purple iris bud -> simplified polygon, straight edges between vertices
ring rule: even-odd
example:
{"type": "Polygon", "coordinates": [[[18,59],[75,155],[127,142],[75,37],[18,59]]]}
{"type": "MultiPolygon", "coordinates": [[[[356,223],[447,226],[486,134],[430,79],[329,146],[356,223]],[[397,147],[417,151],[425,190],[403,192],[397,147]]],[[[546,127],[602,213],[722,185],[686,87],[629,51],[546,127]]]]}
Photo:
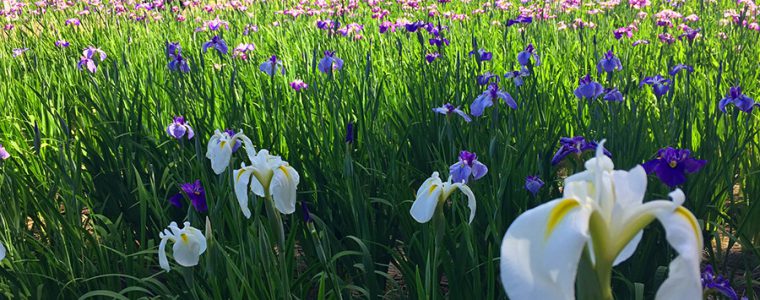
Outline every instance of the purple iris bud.
{"type": "MultiPolygon", "coordinates": [[[[240,139],[235,139],[235,143],[232,148],[232,152],[235,153],[242,145],[240,139]]],[[[230,138],[233,137],[235,134],[235,132],[231,129],[227,129],[223,132],[230,138]]]]}
{"type": "Polygon", "coordinates": [[[682,30],[684,30],[684,33],[678,36],[679,41],[680,40],[683,40],[684,37],[688,39],[689,41],[693,41],[698,35],[701,30],[702,29],[694,29],[687,27],[686,27],[682,30]]]}
{"type": "Polygon", "coordinates": [[[640,87],[646,84],[652,86],[654,92],[657,97],[660,97],[664,95],[668,92],[671,83],[670,79],[665,78],[658,74],[653,77],[645,77],[644,80],[640,83],[640,87]]]}
{"type": "Polygon", "coordinates": [[[449,116],[452,114],[456,114],[460,116],[467,122],[471,122],[471,119],[469,115],[463,111],[458,107],[456,107],[449,103],[447,103],[440,107],[433,108],[433,111],[437,113],[442,114],[449,116]]]}
{"type": "Polygon", "coordinates": [[[207,52],[208,48],[213,48],[217,50],[220,54],[227,54],[228,52],[228,47],[226,43],[223,39],[218,36],[214,36],[211,40],[207,42],[202,45],[202,49],[203,53],[207,52]]]}
{"type": "Polygon", "coordinates": [[[260,71],[261,71],[269,75],[270,76],[274,76],[279,70],[283,75],[285,74],[285,70],[283,66],[281,61],[275,56],[277,55],[272,55],[268,60],[262,63],[259,67],[260,71]]]}
{"type": "Polygon", "coordinates": [[[355,127],[353,121],[349,121],[347,124],[346,129],[345,142],[349,144],[353,144],[355,142],[356,138],[356,134],[355,127]]]}
{"type": "Polygon", "coordinates": [[[614,54],[612,50],[609,50],[602,58],[597,65],[597,69],[599,73],[605,72],[610,73],[614,71],[619,71],[623,69],[621,62],[614,54]]]}
{"type": "Polygon", "coordinates": [[[659,150],[656,158],[646,162],[642,166],[648,174],[655,173],[660,180],[667,185],[672,188],[685,183],[686,179],[686,173],[693,173],[699,171],[708,161],[691,158],[691,152],[687,149],[676,149],[671,147],[667,147],[659,150]]]}
{"type": "Polygon", "coordinates": [[[682,64],[677,64],[671,69],[669,73],[671,76],[675,76],[678,73],[683,70],[687,71],[688,73],[692,73],[694,70],[694,68],[688,65],[682,64]]]}
{"type": "Polygon", "coordinates": [[[490,83],[492,79],[496,79],[494,80],[498,82],[499,78],[500,79],[498,75],[492,73],[487,71],[482,75],[477,76],[477,81],[478,85],[485,85],[490,83]]]}
{"type": "Polygon", "coordinates": [[[167,42],[166,45],[166,54],[167,58],[171,58],[174,56],[181,54],[181,47],[179,43],[180,42],[167,42]]]}
{"type": "Polygon", "coordinates": [[[9,152],[0,144],[0,159],[5,160],[6,160],[11,157],[10,156],[9,152]]]}
{"type": "Polygon", "coordinates": [[[740,86],[735,86],[730,88],[729,93],[722,99],[720,101],[718,106],[721,111],[726,112],[726,108],[725,107],[729,104],[734,104],[738,108],[743,111],[750,114],[755,106],[760,106],[760,104],[756,103],[753,99],[743,94],[740,86]]]}
{"type": "Polygon", "coordinates": [[[196,211],[201,212],[205,212],[208,210],[207,206],[205,190],[201,184],[200,180],[196,180],[195,182],[191,183],[185,183],[180,186],[181,190],[187,195],[196,211]]]}
{"type": "Polygon", "coordinates": [[[172,123],[167,126],[166,132],[172,137],[176,139],[180,139],[186,135],[188,140],[192,139],[194,136],[194,132],[192,128],[186,122],[184,116],[175,116],[172,123]]]}
{"type": "Polygon", "coordinates": [[[622,102],[624,99],[622,93],[616,88],[615,87],[611,88],[605,89],[603,99],[607,101],[616,102],[622,102]]]}
{"type": "Polygon", "coordinates": [[[425,59],[428,63],[432,63],[434,61],[441,56],[440,55],[440,54],[436,52],[432,52],[434,53],[428,53],[425,55],[425,59]]]}
{"type": "Polygon", "coordinates": [[[383,34],[393,27],[393,23],[386,21],[379,25],[379,33],[383,34]]]}
{"type": "Polygon", "coordinates": [[[468,183],[471,176],[474,180],[478,180],[487,174],[488,168],[483,164],[477,160],[477,154],[464,150],[462,150],[459,155],[459,161],[456,163],[450,166],[450,174],[452,178],[452,182],[461,182],[468,183]]]}
{"type": "Polygon", "coordinates": [[[55,42],[55,46],[58,47],[62,48],[66,48],[70,46],[70,43],[68,41],[64,40],[59,40],[55,42]]]}
{"type": "Polygon", "coordinates": [[[409,32],[415,32],[420,28],[421,28],[426,25],[426,23],[421,21],[416,21],[418,22],[409,23],[404,25],[405,29],[409,32]]]}
{"type": "Polygon", "coordinates": [[[474,56],[472,55],[477,55],[476,58],[480,61],[488,61],[492,60],[493,55],[492,52],[489,52],[482,48],[475,51],[468,52],[470,57],[474,56]]]}
{"type": "Polygon", "coordinates": [[[307,203],[305,201],[301,201],[301,205],[302,209],[303,217],[305,223],[309,223],[313,222],[307,203]]]}
{"type": "Polygon", "coordinates": [[[632,43],[633,47],[634,46],[650,44],[651,43],[647,40],[637,40],[632,43]]]}
{"type": "Polygon", "coordinates": [[[170,204],[178,208],[181,208],[182,206],[182,200],[184,197],[181,193],[177,193],[170,197],[168,200],[170,204]]]}
{"type": "Polygon", "coordinates": [[[594,81],[590,77],[590,73],[579,79],[579,86],[574,90],[574,94],[577,98],[582,99],[587,99],[591,100],[595,99],[604,93],[604,89],[602,85],[594,81]]]}
{"type": "Polygon", "coordinates": [[[451,43],[450,42],[448,39],[440,37],[435,37],[430,39],[429,40],[429,44],[432,46],[442,47],[443,45],[447,46],[451,43]]]}
{"type": "Polygon", "coordinates": [[[513,109],[517,109],[517,104],[510,94],[506,92],[500,90],[497,83],[491,83],[487,89],[479,96],[474,100],[470,107],[471,115],[478,117],[482,115],[485,108],[493,106],[494,102],[500,99],[504,101],[507,105],[513,109]]]}
{"type": "Polygon", "coordinates": [[[25,52],[29,50],[29,48],[14,48],[16,49],[12,49],[12,57],[17,57],[21,55],[25,52]]]}
{"type": "Polygon", "coordinates": [[[544,185],[545,183],[537,176],[527,176],[525,180],[525,189],[528,191],[535,197],[539,191],[544,185]]]}
{"type": "Polygon", "coordinates": [[[523,23],[528,24],[532,23],[532,17],[523,15],[519,15],[516,19],[511,19],[507,21],[507,25],[508,27],[513,25],[523,23]]]}
{"type": "Polygon", "coordinates": [[[78,69],[81,70],[86,67],[91,73],[95,73],[97,70],[97,65],[101,62],[105,60],[107,56],[102,50],[93,46],[88,46],[90,47],[84,49],[80,58],[80,60],[77,65],[78,69]]]}
{"type": "Polygon", "coordinates": [[[324,51],[324,57],[319,61],[318,65],[318,69],[322,72],[328,74],[332,73],[334,71],[338,71],[342,69],[343,65],[343,60],[334,56],[336,51],[324,51]]]}
{"type": "Polygon", "coordinates": [[[296,79],[290,83],[291,88],[295,90],[297,92],[302,90],[308,88],[308,85],[303,81],[299,79],[296,79]]]}
{"type": "Polygon", "coordinates": [[[713,267],[709,264],[707,264],[701,274],[701,281],[703,289],[716,291],[722,294],[728,298],[732,300],[740,300],[735,290],[731,287],[728,279],[724,278],[720,275],[716,275],[713,270],[713,267]]]}
{"type": "MultiPolygon", "coordinates": [[[[596,142],[591,141],[587,141],[584,137],[580,136],[571,137],[562,137],[560,140],[560,148],[555,154],[551,161],[551,165],[556,165],[559,163],[569,155],[574,154],[578,156],[587,151],[595,151],[598,145],[596,142]]],[[[612,157],[611,153],[607,150],[603,149],[605,155],[612,157]]]]}
{"type": "Polygon", "coordinates": [[[519,53],[518,53],[517,57],[518,63],[522,66],[528,66],[530,63],[531,56],[535,61],[535,65],[538,66],[540,65],[540,58],[537,53],[533,45],[529,44],[524,50],[519,53]]]}
{"type": "Polygon", "coordinates": [[[517,71],[512,71],[508,72],[504,75],[505,79],[512,79],[515,85],[515,86],[520,87],[524,82],[523,78],[529,76],[530,74],[529,70],[522,66],[521,70],[517,71]]]}

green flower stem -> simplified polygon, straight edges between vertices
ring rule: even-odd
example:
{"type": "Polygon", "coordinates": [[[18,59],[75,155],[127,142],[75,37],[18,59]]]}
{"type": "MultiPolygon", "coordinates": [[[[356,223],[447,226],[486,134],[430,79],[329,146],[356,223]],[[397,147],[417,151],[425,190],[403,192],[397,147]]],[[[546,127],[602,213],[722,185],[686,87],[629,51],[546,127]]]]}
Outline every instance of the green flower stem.
{"type": "Polygon", "coordinates": [[[284,229],[281,217],[278,211],[274,207],[274,201],[272,198],[271,194],[267,193],[266,197],[265,206],[272,230],[275,232],[278,238],[278,244],[281,251],[285,251],[285,240],[284,229]]]}
{"type": "Polygon", "coordinates": [[[594,268],[596,272],[597,278],[599,284],[601,299],[608,300],[612,300],[611,279],[612,267],[615,257],[612,253],[609,243],[612,240],[604,219],[598,212],[594,211],[590,217],[590,221],[589,228],[591,235],[595,259],[595,264],[594,268]]]}

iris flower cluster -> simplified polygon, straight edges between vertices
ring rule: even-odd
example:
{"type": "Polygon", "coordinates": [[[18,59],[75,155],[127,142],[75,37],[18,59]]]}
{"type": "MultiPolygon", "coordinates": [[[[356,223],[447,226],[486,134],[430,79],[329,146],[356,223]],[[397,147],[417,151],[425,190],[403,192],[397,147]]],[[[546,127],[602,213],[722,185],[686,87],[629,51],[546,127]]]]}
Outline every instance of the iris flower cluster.
{"type": "Polygon", "coordinates": [[[182,55],[181,51],[182,51],[181,47],[178,42],[166,42],[166,54],[169,61],[167,66],[169,70],[174,71],[180,71],[184,73],[189,72],[190,70],[187,60],[182,55]]]}

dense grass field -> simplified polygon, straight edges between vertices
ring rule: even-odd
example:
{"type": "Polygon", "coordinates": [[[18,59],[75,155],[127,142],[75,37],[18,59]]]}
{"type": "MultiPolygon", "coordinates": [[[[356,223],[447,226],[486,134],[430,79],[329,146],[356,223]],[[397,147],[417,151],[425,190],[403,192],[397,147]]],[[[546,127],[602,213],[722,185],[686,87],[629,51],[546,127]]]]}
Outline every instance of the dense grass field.
{"type": "MultiPolygon", "coordinates": [[[[644,199],[665,199],[678,187],[686,194],[683,206],[695,215],[702,237],[700,271],[709,266],[727,282],[701,284],[708,299],[758,299],[760,290],[760,146],[758,114],[751,98],[760,96],[759,10],[751,0],[591,1],[415,1],[411,0],[279,1],[59,1],[20,2],[5,0],[0,22],[0,145],[0,242],[6,251],[0,266],[0,298],[25,299],[145,298],[214,299],[444,299],[505,299],[502,241],[508,228],[523,212],[568,194],[566,177],[581,171],[601,140],[617,169],[627,170],[648,162],[644,199]],[[477,207],[471,222],[468,198],[458,190],[440,201],[431,220],[409,212],[433,172],[458,182],[464,173],[477,207]],[[171,232],[165,252],[158,249],[170,222],[187,222],[198,231],[171,232]],[[179,246],[187,244],[189,235],[197,261],[182,262],[179,246]],[[689,149],[671,160],[660,148],[689,149]],[[227,163],[216,153],[235,149],[227,163]],[[277,161],[255,150],[265,149],[288,164],[277,161]],[[163,268],[159,253],[168,253],[169,268],[163,268]],[[249,180],[262,186],[250,192],[249,180]]],[[[666,239],[665,227],[656,222],[647,226],[633,256],[613,269],[610,281],[615,299],[652,299],[669,273],[669,264],[679,254],[666,239]]],[[[545,255],[569,251],[559,246],[545,255]]]]}

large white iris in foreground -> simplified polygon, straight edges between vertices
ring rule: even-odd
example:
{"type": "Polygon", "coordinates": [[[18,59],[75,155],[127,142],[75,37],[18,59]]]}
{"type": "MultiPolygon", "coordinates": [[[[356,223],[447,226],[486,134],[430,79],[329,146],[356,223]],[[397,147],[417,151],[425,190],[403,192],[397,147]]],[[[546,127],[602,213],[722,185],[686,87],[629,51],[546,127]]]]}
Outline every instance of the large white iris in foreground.
{"type": "Polygon", "coordinates": [[[596,156],[585,163],[586,170],[566,178],[562,197],[529,210],[518,217],[507,230],[501,246],[501,280],[510,299],[575,299],[576,274],[583,255],[588,255],[603,299],[613,299],[610,288],[611,268],[632,256],[642,236],[642,229],[658,218],[665,230],[668,243],[678,252],[678,256],[670,263],[668,277],[656,293],[656,299],[702,299],[699,264],[703,245],[701,230],[693,214],[682,205],[686,197],[679,188],[669,194],[672,200],[658,200],[643,202],[647,182],[646,173],[640,165],[628,171],[615,170],[612,160],[603,154],[603,142],[597,148],[596,156]]]}

